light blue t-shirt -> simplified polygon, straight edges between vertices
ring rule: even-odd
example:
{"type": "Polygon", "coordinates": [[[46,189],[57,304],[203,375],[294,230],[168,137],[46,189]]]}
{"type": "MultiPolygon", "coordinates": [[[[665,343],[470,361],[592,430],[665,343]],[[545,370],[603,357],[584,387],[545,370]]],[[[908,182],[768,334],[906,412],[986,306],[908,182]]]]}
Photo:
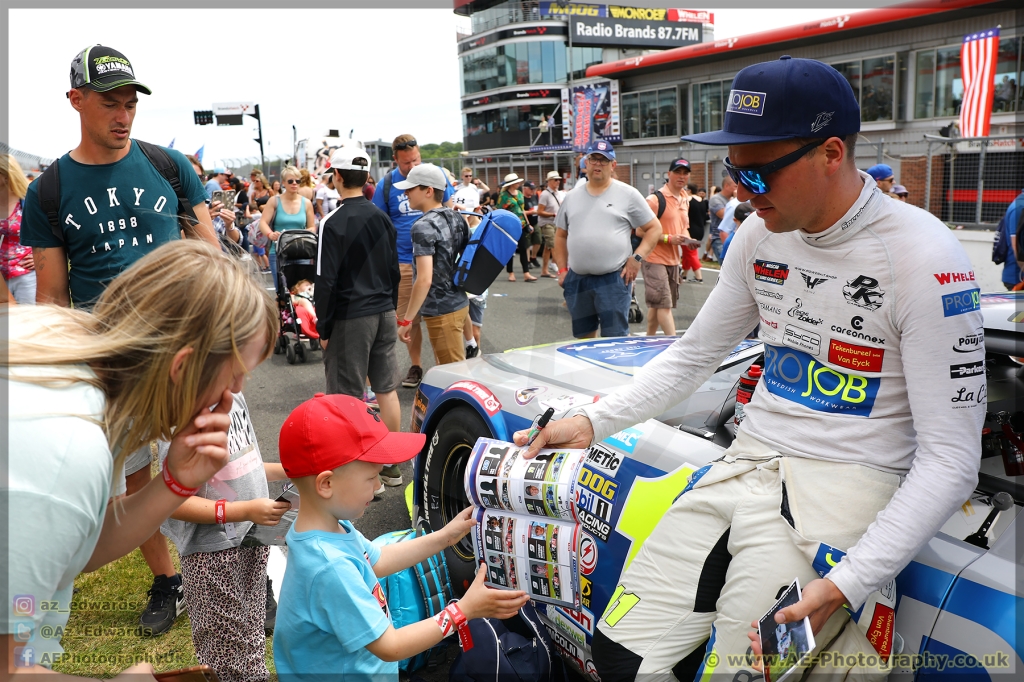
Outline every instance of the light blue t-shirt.
{"type": "Polygon", "coordinates": [[[219,182],[215,179],[208,180],[205,185],[205,189],[207,194],[207,199],[212,200],[213,192],[221,190],[221,186],[219,182]]]}
{"type": "MultiPolygon", "coordinates": [[[[1010,238],[1016,236],[1017,225],[1020,217],[1020,213],[1024,208],[1024,193],[1022,191],[1008,207],[1004,217],[1004,237],[1007,241],[1007,245],[1011,245],[1010,238]]],[[[1010,247],[1002,273],[1002,281],[1007,284],[1015,285],[1021,281],[1021,271],[1013,252],[1010,247]]],[[[1024,249],[1024,245],[1018,244],[1018,252],[1024,249]]]]}
{"type": "Polygon", "coordinates": [[[382,636],[392,623],[386,598],[372,568],[381,552],[347,521],[338,521],[346,533],[331,533],[320,531],[295,532],[294,527],[287,532],[288,561],[280,592],[274,640],[274,659],[279,679],[291,682],[306,680],[343,679],[347,682],[395,682],[398,678],[398,663],[381,660],[364,647],[382,636]]]}
{"type": "MultiPolygon", "coordinates": [[[[62,653],[61,635],[68,622],[74,580],[90,559],[98,541],[111,489],[113,458],[101,426],[89,419],[102,419],[105,401],[102,391],[82,381],[65,387],[50,387],[30,382],[0,378],[0,391],[9,396],[9,443],[8,475],[0,486],[9,497],[7,556],[9,601],[0,630],[0,634],[14,634],[16,664],[25,667],[37,664],[50,668],[62,653]]],[[[94,373],[86,367],[10,367],[12,376],[68,376],[74,374],[95,379],[94,373]]]]}
{"type": "Polygon", "coordinates": [[[734,196],[728,202],[724,210],[722,219],[718,227],[718,231],[725,232],[730,235],[735,231],[737,224],[734,219],[734,213],[736,208],[740,203],[734,196]]]}
{"type": "MultiPolygon", "coordinates": [[[[422,211],[411,209],[404,191],[390,187],[388,206],[384,206],[384,198],[385,176],[378,184],[371,201],[378,207],[382,209],[391,219],[397,231],[397,247],[399,262],[409,264],[413,263],[413,252],[411,234],[412,225],[423,215],[422,211]]],[[[400,182],[406,179],[396,167],[391,172],[392,184],[400,182]]],[[[444,194],[442,203],[446,202],[452,197],[454,190],[448,181],[444,194]]]]}

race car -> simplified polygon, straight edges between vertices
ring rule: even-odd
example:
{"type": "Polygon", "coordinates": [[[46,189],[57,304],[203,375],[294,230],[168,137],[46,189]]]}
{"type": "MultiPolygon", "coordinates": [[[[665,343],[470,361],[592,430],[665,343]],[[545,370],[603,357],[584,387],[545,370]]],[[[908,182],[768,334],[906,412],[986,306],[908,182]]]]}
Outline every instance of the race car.
{"type": "MultiPolygon", "coordinates": [[[[896,608],[875,604],[867,634],[879,652],[893,660],[891,679],[923,680],[954,675],[964,680],[1008,679],[1024,675],[1024,641],[1017,637],[1016,613],[1024,613],[1024,587],[1016,587],[1023,556],[1016,548],[1017,515],[1024,503],[1024,489],[1015,478],[1024,474],[1024,403],[1017,401],[1024,384],[1024,293],[981,294],[984,327],[958,341],[954,351],[968,353],[985,343],[985,361],[965,361],[962,374],[950,374],[964,386],[951,400],[987,400],[988,410],[977,490],[893,582],[879,590],[896,608]]],[[[604,502],[576,509],[584,532],[579,551],[580,610],[539,605],[552,636],[567,664],[598,681],[590,649],[595,627],[602,614],[610,618],[626,601],[615,592],[619,577],[695,470],[718,458],[733,439],[737,383],[751,365],[764,362],[761,343],[748,339],[736,347],[707,382],[689,398],[655,418],[627,428],[603,441],[587,460],[588,486],[604,502]]],[[[635,372],[675,341],[675,337],[651,336],[580,340],[507,351],[430,369],[416,392],[411,427],[427,435],[427,445],[415,461],[413,523],[428,530],[442,527],[469,504],[464,484],[465,468],[475,442],[482,437],[509,441],[549,407],[559,416],[631,382],[635,372]]],[[[456,593],[468,587],[475,569],[473,547],[468,538],[445,552],[456,593]]]]}

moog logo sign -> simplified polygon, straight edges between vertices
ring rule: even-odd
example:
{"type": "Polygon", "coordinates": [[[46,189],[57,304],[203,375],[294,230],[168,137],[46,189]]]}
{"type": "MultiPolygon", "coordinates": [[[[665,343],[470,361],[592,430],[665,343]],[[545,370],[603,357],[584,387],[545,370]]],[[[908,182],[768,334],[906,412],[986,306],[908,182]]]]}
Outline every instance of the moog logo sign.
{"type": "Polygon", "coordinates": [[[798,403],[816,411],[866,416],[870,415],[880,384],[880,379],[845,373],[821,364],[809,355],[798,350],[765,344],[765,368],[763,378],[767,390],[776,396],[798,403]]]}

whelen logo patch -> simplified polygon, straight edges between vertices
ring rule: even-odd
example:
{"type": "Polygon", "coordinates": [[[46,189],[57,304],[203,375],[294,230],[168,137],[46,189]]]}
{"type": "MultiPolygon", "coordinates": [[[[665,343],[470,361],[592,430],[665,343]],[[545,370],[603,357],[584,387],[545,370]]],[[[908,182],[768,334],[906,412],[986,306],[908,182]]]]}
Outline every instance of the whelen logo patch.
{"type": "Polygon", "coordinates": [[[756,280],[778,285],[784,285],[789,276],[789,266],[783,263],[761,260],[755,260],[753,265],[754,277],[756,280]]]}
{"type": "Polygon", "coordinates": [[[729,94],[729,100],[726,111],[729,112],[749,115],[762,116],[764,112],[766,93],[749,91],[738,90],[732,89],[729,94]]]}

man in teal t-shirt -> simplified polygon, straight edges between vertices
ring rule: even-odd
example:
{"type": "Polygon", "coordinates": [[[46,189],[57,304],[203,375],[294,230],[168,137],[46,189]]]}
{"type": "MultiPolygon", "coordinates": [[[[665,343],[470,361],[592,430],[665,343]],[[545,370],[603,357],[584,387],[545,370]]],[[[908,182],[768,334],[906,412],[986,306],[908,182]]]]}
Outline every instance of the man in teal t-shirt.
{"type": "MultiPolygon", "coordinates": [[[[82,135],[80,145],[56,161],[60,174],[61,197],[58,215],[63,235],[57,238],[39,202],[37,180],[29,188],[24,202],[21,243],[32,247],[37,269],[37,301],[89,308],[115,276],[161,244],[179,238],[178,199],[172,187],[129,137],[140,92],[150,94],[150,89],[136,81],[130,63],[120,52],[98,45],[83,50],[72,62],[70,104],[80,114],[82,135]]],[[[186,236],[201,238],[218,245],[207,206],[205,190],[186,158],[179,151],[167,150],[178,166],[180,182],[200,221],[186,236]]]]}
{"type": "MultiPolygon", "coordinates": [[[[55,162],[60,176],[59,220],[62,234],[56,235],[40,204],[38,179],[29,187],[23,205],[21,243],[33,248],[37,277],[37,302],[89,309],[114,277],[160,245],[180,237],[177,196],[172,187],[130,138],[139,93],[150,94],[149,88],[137,81],[128,58],[112,48],[97,45],[85,48],[71,63],[71,88],[67,95],[72,107],[80,114],[81,144],[55,162]]],[[[142,554],[154,575],[149,602],[139,620],[143,634],[158,634],[170,628],[184,606],[183,590],[164,537],[158,532],[141,545],[142,554]]],[[[177,164],[179,181],[200,222],[186,230],[186,237],[203,239],[220,248],[206,201],[206,191],[188,160],[180,152],[165,150],[177,164]]],[[[126,457],[124,468],[126,493],[134,494],[150,481],[151,452],[147,446],[126,457]]]]}

